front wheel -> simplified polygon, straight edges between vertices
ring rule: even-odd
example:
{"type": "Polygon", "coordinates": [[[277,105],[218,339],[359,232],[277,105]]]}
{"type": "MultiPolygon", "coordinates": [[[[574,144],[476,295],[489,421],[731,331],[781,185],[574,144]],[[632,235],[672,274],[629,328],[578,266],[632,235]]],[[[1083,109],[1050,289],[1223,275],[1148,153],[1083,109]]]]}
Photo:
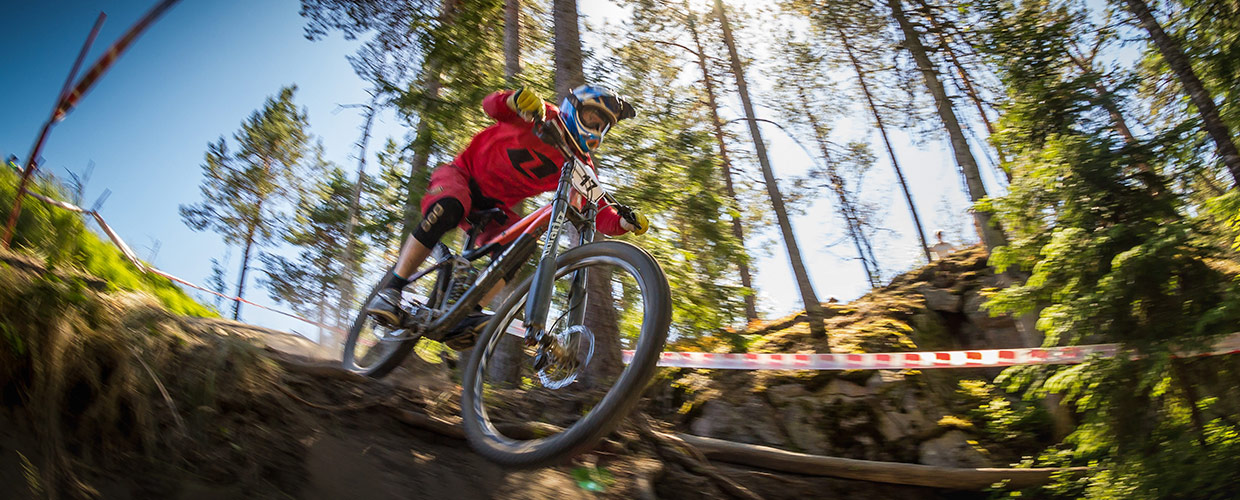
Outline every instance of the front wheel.
{"type": "Polygon", "coordinates": [[[611,240],[582,245],[564,252],[556,261],[555,283],[546,330],[551,342],[544,349],[522,343],[523,326],[517,318],[523,312],[532,278],[524,280],[500,306],[482,334],[464,371],[462,403],[463,422],[467,437],[477,452],[490,460],[507,466],[530,467],[545,465],[590,449],[632,411],[653,374],[665,343],[672,316],[668,281],[655,260],[646,252],[630,244],[611,240]],[[584,304],[571,298],[572,283],[578,272],[586,272],[587,299],[584,304]],[[631,361],[626,368],[621,362],[621,351],[631,351],[631,361]]]}

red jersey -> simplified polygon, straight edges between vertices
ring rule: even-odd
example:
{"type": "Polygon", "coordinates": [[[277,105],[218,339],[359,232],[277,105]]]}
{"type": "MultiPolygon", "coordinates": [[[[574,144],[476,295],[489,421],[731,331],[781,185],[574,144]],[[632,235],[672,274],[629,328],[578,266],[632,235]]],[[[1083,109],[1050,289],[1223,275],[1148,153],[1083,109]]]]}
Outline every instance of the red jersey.
{"type": "MultiPolygon", "coordinates": [[[[544,142],[535,135],[532,123],[525,121],[508,106],[507,102],[513,91],[497,91],[483,99],[483,110],[498,122],[477,133],[466,148],[453,160],[454,164],[465,171],[484,196],[497,200],[507,208],[531,196],[556,190],[560,176],[560,168],[565,160],[557,148],[544,142]]],[[[626,232],[620,224],[621,218],[615,210],[600,200],[600,209],[596,219],[596,228],[604,234],[615,236],[626,232]]],[[[547,120],[558,118],[558,108],[550,103],[545,103],[547,120]]],[[[594,168],[591,158],[587,155],[585,162],[594,168]]]]}

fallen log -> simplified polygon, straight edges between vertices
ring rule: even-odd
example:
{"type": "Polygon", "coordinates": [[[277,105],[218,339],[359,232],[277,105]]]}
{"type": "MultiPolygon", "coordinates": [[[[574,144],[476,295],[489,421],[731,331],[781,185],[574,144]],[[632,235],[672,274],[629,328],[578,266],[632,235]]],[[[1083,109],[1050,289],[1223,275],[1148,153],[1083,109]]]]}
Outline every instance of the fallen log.
{"type": "Polygon", "coordinates": [[[817,476],[826,476],[875,482],[960,490],[984,490],[998,483],[1004,483],[1006,488],[1017,489],[1042,485],[1049,482],[1053,474],[1064,471],[1080,474],[1088,471],[1088,467],[1062,468],[955,468],[891,462],[871,461],[804,454],[763,446],[747,444],[684,434],[675,435],[703,452],[709,459],[778,471],[817,476]]]}

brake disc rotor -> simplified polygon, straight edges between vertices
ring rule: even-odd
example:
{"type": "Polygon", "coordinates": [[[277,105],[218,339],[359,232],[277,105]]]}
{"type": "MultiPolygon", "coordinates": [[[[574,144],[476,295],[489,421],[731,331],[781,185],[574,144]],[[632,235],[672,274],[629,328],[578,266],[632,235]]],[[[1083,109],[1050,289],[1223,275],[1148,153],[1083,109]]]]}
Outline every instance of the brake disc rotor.
{"type": "Polygon", "coordinates": [[[551,389],[559,389],[572,383],[580,374],[591,360],[594,349],[594,336],[590,330],[582,325],[575,325],[560,331],[552,336],[552,340],[545,348],[549,360],[545,367],[537,372],[541,384],[545,387],[551,389]]]}

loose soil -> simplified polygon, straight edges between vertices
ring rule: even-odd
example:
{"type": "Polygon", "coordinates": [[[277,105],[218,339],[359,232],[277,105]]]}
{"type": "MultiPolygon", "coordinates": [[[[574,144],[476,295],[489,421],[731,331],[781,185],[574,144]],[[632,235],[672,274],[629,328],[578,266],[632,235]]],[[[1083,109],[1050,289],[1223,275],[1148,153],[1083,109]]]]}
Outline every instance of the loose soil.
{"type": "Polygon", "coordinates": [[[720,498],[743,495],[708,476],[711,469],[736,482],[751,495],[767,498],[963,498],[954,492],[801,476],[667,459],[667,446],[641,437],[630,420],[612,439],[613,446],[548,468],[510,471],[482,459],[448,429],[457,420],[459,391],[443,365],[431,365],[415,356],[385,381],[366,379],[334,368],[333,355],[298,337],[228,321],[179,317],[165,312],[151,297],[102,291],[75,277],[0,265],[0,453],[0,498],[210,499],[223,498],[337,499],[482,498],[525,499],[572,498],[720,498]]]}

